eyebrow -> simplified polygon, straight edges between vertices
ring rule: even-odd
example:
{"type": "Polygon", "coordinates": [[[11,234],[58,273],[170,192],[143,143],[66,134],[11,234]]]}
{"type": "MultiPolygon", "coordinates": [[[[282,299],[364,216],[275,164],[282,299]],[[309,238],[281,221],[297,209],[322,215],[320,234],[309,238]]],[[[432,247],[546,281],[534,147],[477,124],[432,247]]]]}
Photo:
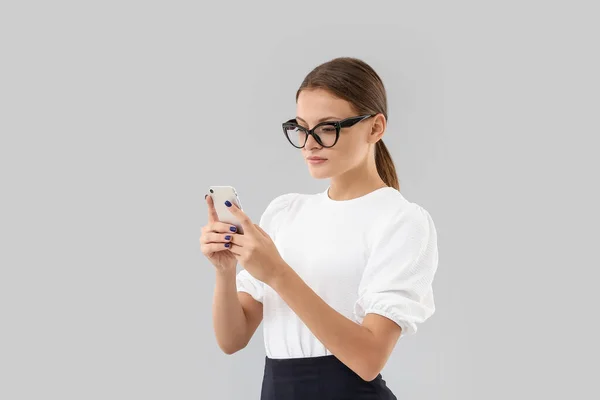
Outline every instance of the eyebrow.
{"type": "MultiPolygon", "coordinates": [[[[332,116],[327,116],[329,117],[325,117],[318,120],[317,123],[318,123],[329,120],[341,120],[343,119],[338,117],[332,116]]],[[[301,118],[297,116],[296,115],[296,119],[301,121],[307,124],[307,122],[301,118]]]]}

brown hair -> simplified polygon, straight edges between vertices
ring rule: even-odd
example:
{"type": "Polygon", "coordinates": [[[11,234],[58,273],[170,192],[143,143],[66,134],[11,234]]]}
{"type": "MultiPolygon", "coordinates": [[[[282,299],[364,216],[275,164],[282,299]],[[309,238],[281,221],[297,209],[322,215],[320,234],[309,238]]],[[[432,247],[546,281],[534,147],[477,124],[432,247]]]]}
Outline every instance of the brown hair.
{"type": "MultiPolygon", "coordinates": [[[[360,59],[349,57],[339,57],[324,63],[313,69],[305,78],[296,94],[296,102],[301,91],[305,89],[324,89],[336,96],[349,102],[359,114],[383,114],[387,122],[387,98],[385,89],[382,81],[376,72],[366,63],[360,59]]],[[[381,178],[387,185],[399,190],[399,182],[393,161],[387,148],[381,139],[376,143],[375,154],[375,159],[377,170],[381,178]]]]}

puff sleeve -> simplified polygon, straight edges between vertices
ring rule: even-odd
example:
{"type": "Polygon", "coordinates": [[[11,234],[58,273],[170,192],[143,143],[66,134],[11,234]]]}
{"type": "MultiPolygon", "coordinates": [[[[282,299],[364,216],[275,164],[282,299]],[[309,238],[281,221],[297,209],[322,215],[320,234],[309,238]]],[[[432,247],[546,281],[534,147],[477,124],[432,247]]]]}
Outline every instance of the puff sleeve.
{"type": "MultiPolygon", "coordinates": [[[[259,226],[269,234],[274,241],[279,224],[279,221],[285,216],[285,212],[290,204],[291,200],[295,197],[296,193],[289,193],[277,197],[271,201],[263,213],[259,222],[259,226]]],[[[255,278],[243,268],[236,276],[236,281],[237,291],[245,292],[249,294],[257,301],[262,302],[264,291],[264,283],[255,278]]]]}
{"type": "Polygon", "coordinates": [[[403,336],[416,333],[418,325],[428,319],[435,312],[432,284],[438,265],[437,233],[431,216],[425,209],[415,203],[410,203],[409,209],[405,209],[386,221],[383,228],[374,233],[370,243],[370,250],[367,262],[359,287],[358,299],[355,304],[354,311],[356,320],[361,324],[366,314],[373,313],[389,318],[401,327],[403,336]]]}

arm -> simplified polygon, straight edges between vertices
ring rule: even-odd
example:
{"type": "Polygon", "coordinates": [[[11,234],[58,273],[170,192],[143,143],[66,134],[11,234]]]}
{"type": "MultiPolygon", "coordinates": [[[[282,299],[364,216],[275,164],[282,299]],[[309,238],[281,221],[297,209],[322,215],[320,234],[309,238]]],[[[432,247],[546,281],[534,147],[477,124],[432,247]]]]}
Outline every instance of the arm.
{"type": "Polygon", "coordinates": [[[362,325],[355,323],[333,309],[312,290],[297,274],[289,265],[285,264],[278,270],[283,271],[270,282],[271,286],[298,316],[326,348],[364,380],[369,381],[374,380],[383,368],[401,334],[401,328],[394,322],[384,317],[374,314],[366,314],[362,325]]]}
{"type": "Polygon", "coordinates": [[[242,292],[238,292],[236,286],[236,271],[233,269],[224,271],[217,271],[213,302],[213,326],[218,344],[224,353],[228,354],[232,354],[242,349],[247,345],[263,318],[263,308],[261,303],[253,299],[248,293],[242,292]]]}
{"type": "Polygon", "coordinates": [[[250,275],[274,289],[326,348],[363,379],[369,381],[374,379],[381,371],[401,334],[400,325],[384,317],[369,312],[364,318],[362,325],[355,323],[333,309],[310,288],[282,258],[269,234],[258,225],[254,224],[244,212],[230,202],[225,202],[244,228],[244,235],[234,235],[229,250],[250,275]]]}

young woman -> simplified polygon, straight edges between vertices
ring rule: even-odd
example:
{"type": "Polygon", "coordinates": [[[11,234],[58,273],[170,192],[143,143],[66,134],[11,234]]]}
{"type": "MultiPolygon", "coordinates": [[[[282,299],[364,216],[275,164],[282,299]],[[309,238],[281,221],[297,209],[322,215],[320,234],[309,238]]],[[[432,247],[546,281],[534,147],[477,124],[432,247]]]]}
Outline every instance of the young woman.
{"type": "Polygon", "coordinates": [[[296,95],[297,116],[283,124],[284,139],[298,149],[314,179],[330,179],[328,190],[315,194],[288,193],[275,198],[266,208],[257,226],[233,204],[225,203],[242,222],[244,234],[237,234],[232,226],[219,222],[210,196],[206,196],[209,220],[202,230],[200,241],[202,252],[217,269],[213,309],[213,321],[217,342],[225,353],[232,354],[245,347],[263,319],[266,356],[261,399],[396,399],[380,374],[400,336],[416,333],[417,326],[435,313],[432,284],[438,263],[437,234],[430,214],[421,206],[402,197],[392,159],[382,141],[387,121],[386,93],[381,79],[369,65],[357,58],[336,58],[317,67],[305,78],[296,95]],[[238,261],[244,269],[236,275],[238,261]]]}

